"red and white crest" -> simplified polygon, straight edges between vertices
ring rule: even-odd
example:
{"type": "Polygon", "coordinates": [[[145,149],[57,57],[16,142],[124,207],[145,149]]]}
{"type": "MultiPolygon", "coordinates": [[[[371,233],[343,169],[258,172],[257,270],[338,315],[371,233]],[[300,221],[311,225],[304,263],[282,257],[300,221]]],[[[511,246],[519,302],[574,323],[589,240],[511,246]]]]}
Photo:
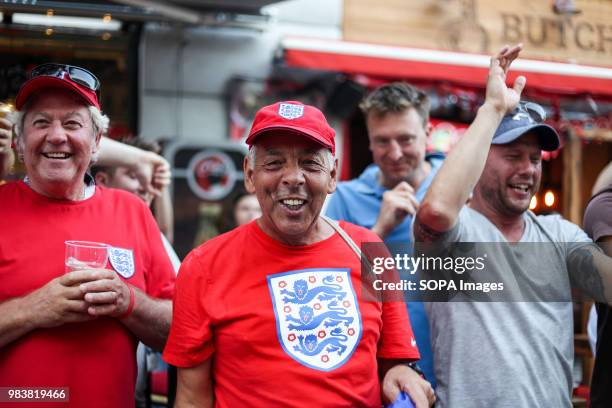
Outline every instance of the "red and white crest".
{"type": "Polygon", "coordinates": [[[268,285],[274,308],[278,338],[285,352],[295,360],[307,367],[323,371],[331,371],[341,366],[348,361],[359,343],[362,332],[362,322],[356,296],[352,286],[349,269],[322,268],[291,271],[268,276],[268,285]]]}

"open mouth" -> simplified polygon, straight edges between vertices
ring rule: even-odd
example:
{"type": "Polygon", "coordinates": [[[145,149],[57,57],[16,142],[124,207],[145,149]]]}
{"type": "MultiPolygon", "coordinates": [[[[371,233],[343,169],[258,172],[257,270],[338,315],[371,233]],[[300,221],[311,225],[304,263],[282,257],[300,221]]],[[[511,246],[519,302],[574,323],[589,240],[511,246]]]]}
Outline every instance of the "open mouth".
{"type": "Polygon", "coordinates": [[[303,207],[305,205],[306,201],[302,199],[283,199],[282,201],[281,199],[281,204],[287,208],[292,211],[297,211],[303,207]]]}
{"type": "Polygon", "coordinates": [[[526,194],[530,192],[531,186],[530,184],[524,184],[519,183],[515,184],[509,184],[508,186],[513,190],[521,194],[526,194]]]}
{"type": "Polygon", "coordinates": [[[46,153],[42,153],[43,156],[49,159],[60,160],[64,160],[69,158],[73,156],[72,155],[68,153],[62,152],[48,152],[46,153]]]}

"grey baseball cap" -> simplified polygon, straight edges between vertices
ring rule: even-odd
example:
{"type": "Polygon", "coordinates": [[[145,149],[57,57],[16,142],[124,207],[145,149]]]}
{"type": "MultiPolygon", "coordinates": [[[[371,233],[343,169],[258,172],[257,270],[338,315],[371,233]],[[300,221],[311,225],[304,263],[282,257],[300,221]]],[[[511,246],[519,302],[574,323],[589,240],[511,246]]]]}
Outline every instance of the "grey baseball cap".
{"type": "Polygon", "coordinates": [[[538,104],[531,102],[521,102],[512,112],[504,116],[492,139],[492,144],[496,144],[501,145],[511,143],[530,131],[538,136],[542,150],[547,151],[553,151],[559,148],[560,144],[560,139],[555,129],[548,125],[543,123],[546,117],[545,110],[538,104]]]}

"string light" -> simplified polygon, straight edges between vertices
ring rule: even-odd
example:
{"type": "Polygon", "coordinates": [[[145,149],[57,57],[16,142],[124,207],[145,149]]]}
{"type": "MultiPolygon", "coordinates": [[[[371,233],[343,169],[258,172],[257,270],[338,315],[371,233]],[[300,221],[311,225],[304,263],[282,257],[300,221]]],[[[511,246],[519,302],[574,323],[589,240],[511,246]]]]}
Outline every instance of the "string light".
{"type": "Polygon", "coordinates": [[[544,204],[548,207],[553,207],[556,201],[556,198],[554,192],[550,190],[547,190],[544,195],[544,204]]]}
{"type": "Polygon", "coordinates": [[[531,199],[530,202],[529,209],[533,211],[534,210],[537,208],[538,202],[537,198],[534,194],[531,199]]]}

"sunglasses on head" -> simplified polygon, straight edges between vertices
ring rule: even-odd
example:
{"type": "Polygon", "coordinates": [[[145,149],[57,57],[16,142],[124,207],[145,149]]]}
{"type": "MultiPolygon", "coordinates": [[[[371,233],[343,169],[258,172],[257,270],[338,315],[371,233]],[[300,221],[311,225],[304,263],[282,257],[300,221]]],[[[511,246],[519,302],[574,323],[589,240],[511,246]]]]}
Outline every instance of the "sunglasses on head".
{"type": "Polygon", "coordinates": [[[519,111],[525,112],[537,123],[543,123],[546,119],[546,112],[544,108],[538,104],[531,102],[520,102],[518,107],[519,111]]]}
{"type": "Polygon", "coordinates": [[[65,73],[74,82],[87,88],[95,92],[99,100],[100,98],[100,94],[99,90],[100,86],[100,82],[94,74],[83,68],[71,65],[51,63],[47,63],[36,67],[30,72],[30,79],[40,76],[48,76],[60,78],[63,78],[65,73]]]}

